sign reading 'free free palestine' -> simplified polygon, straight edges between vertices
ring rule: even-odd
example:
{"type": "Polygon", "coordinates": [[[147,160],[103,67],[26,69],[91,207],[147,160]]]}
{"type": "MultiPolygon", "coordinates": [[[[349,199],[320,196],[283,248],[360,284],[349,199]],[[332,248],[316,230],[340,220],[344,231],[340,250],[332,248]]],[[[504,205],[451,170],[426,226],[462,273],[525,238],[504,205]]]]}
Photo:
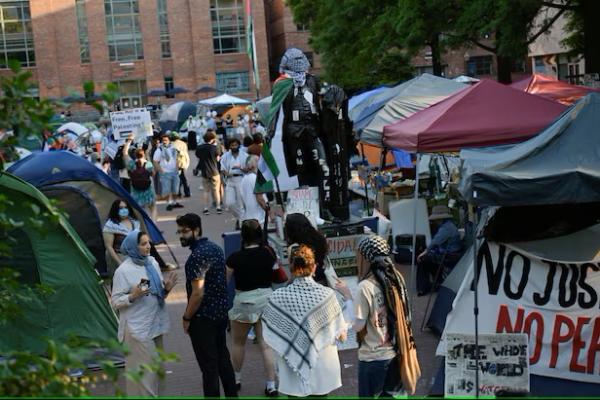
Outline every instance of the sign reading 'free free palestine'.
{"type": "Polygon", "coordinates": [[[151,116],[149,111],[144,108],[135,108],[122,111],[111,112],[110,116],[113,133],[115,140],[126,139],[131,133],[134,137],[144,139],[149,136],[153,136],[151,116]]]}

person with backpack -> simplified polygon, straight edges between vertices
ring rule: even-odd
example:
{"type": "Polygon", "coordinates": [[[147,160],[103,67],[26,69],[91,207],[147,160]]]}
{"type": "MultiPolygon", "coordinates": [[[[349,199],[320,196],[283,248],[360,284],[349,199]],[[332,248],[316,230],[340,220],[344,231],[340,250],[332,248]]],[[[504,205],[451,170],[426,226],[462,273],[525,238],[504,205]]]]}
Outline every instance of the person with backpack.
{"type": "Polygon", "coordinates": [[[148,161],[145,153],[142,148],[138,148],[135,152],[135,161],[129,157],[129,148],[132,141],[131,137],[127,139],[123,149],[123,157],[129,173],[131,188],[131,194],[135,201],[142,207],[147,208],[152,219],[156,222],[157,216],[156,197],[153,184],[154,167],[152,162],[148,161]]]}

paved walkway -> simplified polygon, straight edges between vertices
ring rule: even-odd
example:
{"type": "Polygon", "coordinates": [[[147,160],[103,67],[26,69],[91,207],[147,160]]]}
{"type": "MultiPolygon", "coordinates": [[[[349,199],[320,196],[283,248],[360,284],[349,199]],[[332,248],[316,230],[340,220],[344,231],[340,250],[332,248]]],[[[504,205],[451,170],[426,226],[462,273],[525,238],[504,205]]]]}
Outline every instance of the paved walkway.
{"type": "MultiPolygon", "coordinates": [[[[181,201],[185,207],[168,212],[165,208],[166,204],[159,203],[158,225],[182,267],[174,272],[179,275],[179,282],[167,299],[167,305],[171,321],[171,331],[165,338],[164,344],[166,352],[173,352],[179,354],[180,362],[166,364],[167,375],[164,384],[164,396],[202,396],[202,382],[201,373],[194,356],[189,338],[182,332],[181,319],[186,304],[184,264],[189,252],[188,248],[182,248],[176,236],[175,216],[190,212],[201,214],[202,208],[199,188],[200,180],[188,172],[188,179],[192,188],[192,197],[181,201]]],[[[418,385],[417,395],[427,395],[439,364],[434,355],[438,340],[433,334],[427,331],[421,333],[420,328],[428,296],[419,298],[415,297],[414,314],[414,327],[419,359],[423,375],[418,385]]],[[[239,396],[259,396],[264,394],[264,373],[258,345],[248,341],[246,348],[246,355],[242,372],[242,389],[239,396]]],[[[342,387],[331,394],[335,396],[358,396],[358,362],[356,350],[340,351],[340,361],[342,365],[342,387]]],[[[202,217],[204,235],[218,244],[223,245],[221,234],[233,230],[234,222],[230,214],[226,213],[219,215],[213,214],[202,217]]],[[[104,384],[99,386],[92,392],[96,395],[110,395],[114,393],[114,388],[104,384]]],[[[173,259],[165,246],[159,246],[159,252],[168,263],[173,259]]],[[[397,266],[409,282],[410,266],[397,266]]],[[[192,164],[195,165],[195,156],[191,154],[192,164]]],[[[119,385],[123,387],[122,378],[119,385]]]]}

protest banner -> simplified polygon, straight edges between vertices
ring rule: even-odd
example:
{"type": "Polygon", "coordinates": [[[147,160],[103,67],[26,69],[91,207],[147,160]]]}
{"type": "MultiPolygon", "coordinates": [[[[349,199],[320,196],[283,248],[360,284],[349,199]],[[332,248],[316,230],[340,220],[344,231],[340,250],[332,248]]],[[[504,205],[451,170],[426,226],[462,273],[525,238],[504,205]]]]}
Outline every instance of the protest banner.
{"type": "Polygon", "coordinates": [[[305,215],[315,228],[317,225],[317,218],[319,218],[320,211],[319,206],[319,195],[317,187],[308,187],[291,190],[288,191],[288,203],[286,209],[286,214],[299,213],[305,215]]]}
{"type": "Polygon", "coordinates": [[[132,133],[136,139],[135,141],[144,140],[147,136],[153,136],[151,116],[149,111],[144,108],[135,108],[122,111],[111,112],[110,115],[113,135],[116,140],[127,138],[132,133]]]}
{"type": "Polygon", "coordinates": [[[479,360],[477,364],[475,336],[463,334],[448,334],[446,338],[447,348],[445,362],[445,397],[455,397],[474,396],[476,392],[476,371],[479,370],[479,395],[484,396],[493,396],[499,389],[515,393],[528,393],[530,389],[529,384],[529,371],[527,341],[527,334],[485,334],[479,335],[478,345],[479,349],[479,360]]]}
{"type": "MultiPolygon", "coordinates": [[[[484,241],[478,251],[479,332],[484,333],[526,333],[528,337],[530,372],[532,374],[585,382],[599,383],[600,379],[600,316],[599,310],[600,276],[600,265],[599,261],[580,262],[569,262],[545,259],[529,253],[515,246],[484,241]]],[[[444,335],[455,333],[473,334],[474,330],[473,302],[474,298],[473,266],[472,264],[453,302],[453,310],[448,316],[444,335]]],[[[444,355],[446,342],[441,341],[437,355],[444,355]]]]}

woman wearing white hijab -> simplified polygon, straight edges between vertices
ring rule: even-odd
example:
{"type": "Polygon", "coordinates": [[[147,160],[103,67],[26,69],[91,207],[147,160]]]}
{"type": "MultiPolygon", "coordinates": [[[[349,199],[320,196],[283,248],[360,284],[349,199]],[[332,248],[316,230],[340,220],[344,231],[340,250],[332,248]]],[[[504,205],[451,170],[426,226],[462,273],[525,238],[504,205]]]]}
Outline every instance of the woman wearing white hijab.
{"type": "MultiPolygon", "coordinates": [[[[125,360],[126,371],[138,371],[141,364],[149,364],[157,354],[157,349],[162,348],[162,336],[169,331],[169,318],[165,306],[165,299],[169,292],[176,285],[177,277],[173,272],[167,281],[163,281],[162,274],[157,262],[150,254],[150,243],[149,236],[144,232],[133,230],[126,236],[121,245],[121,254],[128,256],[116,270],[113,279],[113,288],[111,298],[111,302],[115,310],[119,311],[119,320],[118,339],[127,345],[129,352],[125,360]]],[[[152,396],[157,397],[159,393],[159,379],[157,373],[145,371],[142,380],[138,382],[127,381],[126,391],[128,396],[152,396]]]]}

